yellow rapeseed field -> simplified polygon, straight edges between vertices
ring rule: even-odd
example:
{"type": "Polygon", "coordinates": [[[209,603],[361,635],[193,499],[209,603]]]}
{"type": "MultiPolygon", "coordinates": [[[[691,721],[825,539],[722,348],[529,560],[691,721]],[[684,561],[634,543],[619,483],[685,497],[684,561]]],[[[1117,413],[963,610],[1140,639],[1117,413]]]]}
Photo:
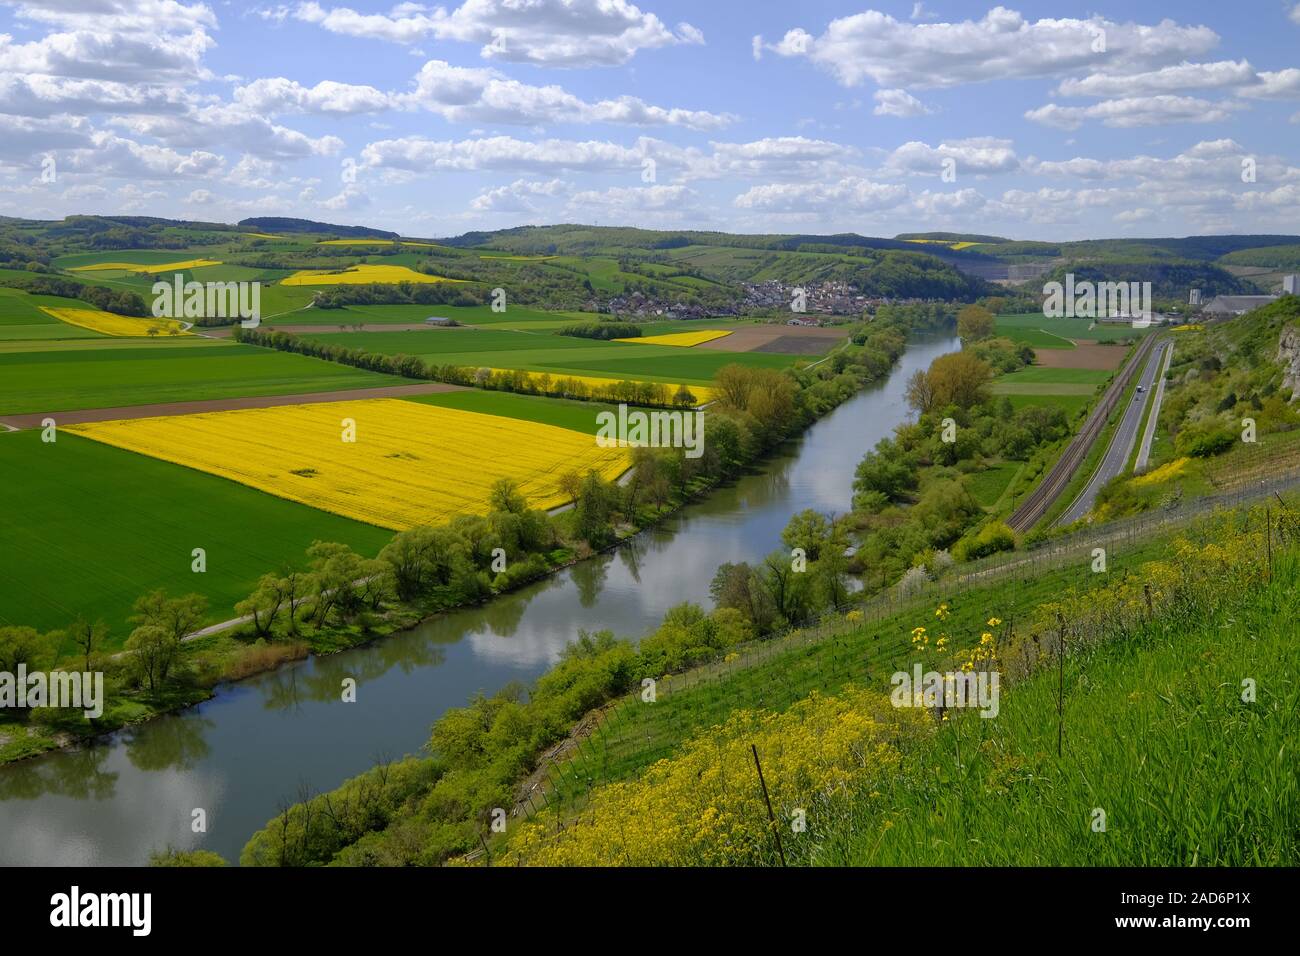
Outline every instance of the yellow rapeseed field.
{"type": "Polygon", "coordinates": [[[390,284],[403,282],[424,283],[458,282],[463,281],[419,273],[405,266],[360,264],[337,272],[328,272],[317,270],[306,270],[297,272],[283,280],[281,284],[287,286],[304,286],[350,284],[386,283],[390,284]]]}
{"type": "Polygon", "coordinates": [[[701,330],[696,331],[673,333],[644,337],[615,339],[614,341],[643,344],[683,347],[691,347],[721,338],[731,334],[729,330],[701,330]]]}
{"type": "Polygon", "coordinates": [[[322,240],[317,244],[324,245],[392,245],[394,240],[386,239],[337,239],[335,240],[322,240]]]}
{"type": "Polygon", "coordinates": [[[107,335],[123,337],[142,337],[151,335],[150,329],[155,330],[152,335],[174,335],[187,334],[183,323],[170,319],[128,317],[93,309],[40,307],[42,311],[63,322],[107,335]]]}
{"type": "Polygon", "coordinates": [[[611,480],[628,468],[629,449],[598,447],[593,436],[560,427],[394,399],[358,400],[72,425],[67,428],[86,438],[217,475],[292,501],[392,530],[444,523],[459,514],[485,514],[491,485],[502,476],[514,479],[532,507],[547,508],[568,502],[557,486],[560,476],[573,469],[583,474],[592,469],[611,480]],[[355,424],[355,442],[345,442],[345,419],[355,424]]]}
{"type": "Polygon", "coordinates": [[[148,264],[113,262],[99,263],[73,267],[68,271],[127,271],[140,273],[155,274],[171,271],[180,271],[211,266],[221,265],[222,261],[203,259],[193,259],[162,264],[148,264]]]}

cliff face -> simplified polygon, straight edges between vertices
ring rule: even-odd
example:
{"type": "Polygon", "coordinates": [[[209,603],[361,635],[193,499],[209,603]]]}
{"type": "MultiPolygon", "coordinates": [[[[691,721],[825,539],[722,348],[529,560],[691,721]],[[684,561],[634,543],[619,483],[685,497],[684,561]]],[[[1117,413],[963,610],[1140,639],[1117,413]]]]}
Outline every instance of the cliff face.
{"type": "Polygon", "coordinates": [[[1280,339],[1276,361],[1283,366],[1284,374],[1282,386],[1291,389],[1293,402],[1300,398],[1300,327],[1290,326],[1283,329],[1280,339]]]}

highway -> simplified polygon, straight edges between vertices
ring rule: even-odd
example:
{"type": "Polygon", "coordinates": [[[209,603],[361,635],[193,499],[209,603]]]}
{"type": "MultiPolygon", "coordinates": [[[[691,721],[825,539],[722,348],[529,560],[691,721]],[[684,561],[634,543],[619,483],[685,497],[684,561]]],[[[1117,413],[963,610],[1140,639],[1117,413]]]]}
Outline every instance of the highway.
{"type": "Polygon", "coordinates": [[[1146,407],[1152,400],[1155,386],[1168,351],[1173,346],[1171,341],[1153,349],[1137,380],[1143,389],[1127,402],[1121,419],[1112,437],[1110,444],[1097,468],[1081,492],[1059,518],[1056,524],[1064,526],[1082,518],[1092,509],[1097,495],[1106,483],[1124,471],[1135,445],[1146,407]]]}
{"type": "Polygon", "coordinates": [[[1156,335],[1144,339],[1119,373],[1111,382],[1099,403],[1090,412],[1080,430],[1069,443],[1063,453],[1009,518],[1006,523],[1016,532],[1027,532],[1041,519],[1062,493],[1086,458],[1092,446],[1103,430],[1115,406],[1122,398],[1134,376],[1154,351],[1156,335]]]}

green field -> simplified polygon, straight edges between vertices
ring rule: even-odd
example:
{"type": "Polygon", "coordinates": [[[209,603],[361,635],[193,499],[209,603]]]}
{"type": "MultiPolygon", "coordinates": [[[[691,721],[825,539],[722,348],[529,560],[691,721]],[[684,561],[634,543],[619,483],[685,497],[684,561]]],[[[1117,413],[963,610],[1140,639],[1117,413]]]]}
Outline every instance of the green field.
{"type": "Polygon", "coordinates": [[[108,337],[94,331],[65,323],[42,311],[41,306],[53,308],[92,308],[87,304],[78,300],[46,295],[31,295],[16,289],[0,287],[0,341],[86,339],[104,340],[108,337]]]}
{"type": "Polygon", "coordinates": [[[998,502],[1006,488],[1021,466],[1021,462],[1007,461],[972,475],[969,484],[971,494],[983,508],[990,509],[998,502]]]}
{"type": "Polygon", "coordinates": [[[65,627],[77,613],[106,620],[113,647],[120,646],[130,632],[127,621],[133,601],[151,588],[164,587],[173,596],[196,591],[210,597],[212,622],[233,617],[233,604],[247,596],[261,574],[287,564],[302,565],[306,548],[316,539],[342,541],[371,556],[391,538],[390,532],[281,499],[223,479],[65,433],[53,443],[43,443],[38,429],[0,435],[0,474],[5,474],[4,547],[0,549],[0,577],[5,597],[0,603],[0,622],[48,629],[65,627]],[[193,548],[206,549],[207,573],[191,571],[193,548]]]}
{"type": "MultiPolygon", "coordinates": [[[[570,325],[599,321],[599,314],[575,312],[549,312],[510,305],[504,313],[493,312],[490,306],[410,305],[352,305],[336,309],[316,309],[291,315],[283,315],[270,321],[271,325],[291,325],[296,324],[319,325],[336,324],[342,327],[363,324],[400,324],[419,323],[432,316],[451,318],[465,326],[518,327],[533,330],[551,330],[570,325]]],[[[263,313],[270,316],[271,311],[266,305],[270,290],[285,287],[273,286],[263,289],[263,313]]],[[[286,291],[305,292],[301,287],[287,287],[286,291]]],[[[302,304],[310,301],[311,295],[307,294],[302,304]]],[[[384,257],[387,262],[394,257],[384,257]]]]}
{"type": "Polygon", "coordinates": [[[602,403],[571,400],[476,389],[408,397],[410,401],[553,425],[591,434],[597,432],[596,416],[602,411],[616,411],[616,407],[602,403]]]}
{"type": "Polygon", "coordinates": [[[1038,313],[998,315],[995,320],[996,331],[998,335],[1028,344],[1035,348],[1074,348],[1072,340],[1096,342],[1103,340],[1116,341],[1141,338],[1149,333],[1150,329],[1136,329],[1120,325],[1098,325],[1087,319],[1050,318],[1038,313]]]}
{"type": "Polygon", "coordinates": [[[398,384],[405,380],[304,356],[231,343],[196,339],[163,344],[109,348],[46,348],[40,351],[0,350],[0,414],[124,406],[257,395],[279,395],[398,384]]]}
{"type": "Polygon", "coordinates": [[[1018,409],[1032,405],[1053,405],[1062,407],[1071,418],[1092,402],[1098,388],[1108,380],[1112,373],[1103,370],[1050,368],[1038,366],[1032,366],[995,378],[990,389],[993,394],[1007,397],[1013,408],[1018,409]]]}
{"type": "Polygon", "coordinates": [[[304,335],[308,339],[381,353],[414,355],[429,363],[476,367],[509,368],[540,372],[621,379],[709,384],[720,367],[733,363],[766,368],[791,367],[794,357],[771,353],[721,351],[603,341],[555,335],[544,332],[460,329],[434,329],[414,331],[321,333],[304,335]]]}

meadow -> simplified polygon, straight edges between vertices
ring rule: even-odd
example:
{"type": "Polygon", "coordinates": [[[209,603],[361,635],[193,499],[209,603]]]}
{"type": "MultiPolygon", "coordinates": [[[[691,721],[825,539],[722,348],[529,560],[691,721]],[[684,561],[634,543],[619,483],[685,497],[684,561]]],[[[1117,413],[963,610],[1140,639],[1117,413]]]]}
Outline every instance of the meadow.
{"type": "Polygon", "coordinates": [[[1098,342],[1104,340],[1117,341],[1142,338],[1149,333],[1150,329],[1134,329],[1128,326],[1095,324],[1089,319],[1048,317],[1038,313],[999,315],[995,317],[996,334],[1028,344],[1035,348],[1056,349],[1067,349],[1075,347],[1070,340],[1098,342]]]}
{"type": "Polygon", "coordinates": [[[513,479],[530,507],[548,509],[570,500],[559,484],[564,473],[593,471],[612,481],[625,471],[631,458],[626,448],[600,448],[591,436],[563,428],[426,404],[379,398],[72,425],[64,429],[90,439],[213,474],[315,508],[393,530],[446,523],[460,514],[487,514],[492,485],[503,476],[513,479]]]}
{"type": "Polygon", "coordinates": [[[1098,388],[1110,378],[1111,373],[1103,370],[1032,366],[995,378],[990,390],[995,395],[1006,396],[1014,408],[1048,404],[1064,408],[1069,416],[1073,416],[1091,404],[1098,388]]]}
{"type": "Polygon", "coordinates": [[[433,364],[516,369],[560,375],[569,374],[621,379],[704,385],[712,381],[718,368],[734,363],[763,368],[784,368],[793,365],[795,358],[779,354],[686,349],[678,346],[642,345],[632,342],[609,342],[525,331],[454,329],[434,329],[417,331],[310,333],[302,337],[335,345],[389,354],[413,355],[433,364]]]}
{"type": "Polygon", "coordinates": [[[306,566],[305,549],[316,539],[344,542],[363,554],[374,555],[392,536],[388,531],[274,497],[221,478],[62,432],[55,443],[43,443],[38,429],[0,435],[0,470],[5,476],[4,547],[0,549],[0,581],[4,581],[0,622],[46,629],[65,628],[78,613],[107,622],[110,648],[120,647],[130,632],[131,603],[151,589],[164,588],[173,596],[200,592],[211,601],[209,623],[234,617],[233,605],[247,596],[263,573],[286,566],[306,566]],[[206,550],[207,571],[192,572],[193,548],[206,550]]]}
{"type": "Polygon", "coordinates": [[[131,347],[103,348],[101,342],[42,343],[40,352],[0,346],[0,414],[60,411],[261,395],[281,395],[350,388],[403,384],[403,379],[307,357],[227,342],[195,339],[188,341],[131,342],[131,347]]]}

